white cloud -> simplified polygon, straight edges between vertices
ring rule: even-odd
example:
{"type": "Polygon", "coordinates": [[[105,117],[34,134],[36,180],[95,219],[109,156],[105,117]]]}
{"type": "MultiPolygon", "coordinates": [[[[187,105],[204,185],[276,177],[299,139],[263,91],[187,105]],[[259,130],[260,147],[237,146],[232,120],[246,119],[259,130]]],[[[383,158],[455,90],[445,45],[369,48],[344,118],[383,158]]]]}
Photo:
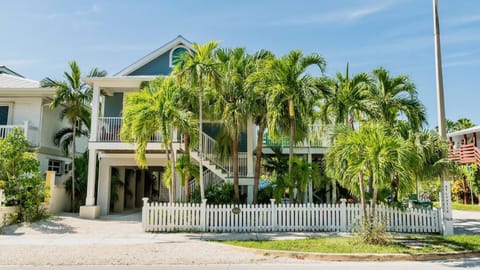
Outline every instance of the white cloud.
{"type": "Polygon", "coordinates": [[[29,66],[34,64],[38,62],[37,60],[29,59],[1,59],[0,57],[0,65],[4,65],[8,67],[12,67],[29,66]]]}
{"type": "Polygon", "coordinates": [[[73,17],[77,18],[80,17],[90,16],[98,14],[101,12],[101,7],[96,4],[91,5],[88,9],[82,10],[78,10],[70,12],[54,12],[46,16],[49,20],[66,19],[70,19],[73,17]]]}
{"type": "Polygon", "coordinates": [[[273,26],[298,25],[309,25],[313,24],[336,23],[351,23],[381,12],[389,9],[396,3],[393,1],[387,1],[383,2],[380,2],[374,5],[355,8],[356,9],[349,9],[330,12],[307,17],[291,19],[269,23],[273,26]]]}
{"type": "Polygon", "coordinates": [[[445,23],[448,25],[455,26],[466,25],[480,22],[480,15],[473,15],[469,16],[466,16],[458,17],[446,20],[445,23]]]}

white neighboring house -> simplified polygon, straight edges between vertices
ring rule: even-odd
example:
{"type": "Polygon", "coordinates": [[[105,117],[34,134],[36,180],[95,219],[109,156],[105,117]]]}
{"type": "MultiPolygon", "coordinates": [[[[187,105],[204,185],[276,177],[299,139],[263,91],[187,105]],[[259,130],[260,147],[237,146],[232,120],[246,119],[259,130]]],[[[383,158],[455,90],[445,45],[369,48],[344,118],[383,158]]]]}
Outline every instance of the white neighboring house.
{"type": "MultiPolygon", "coordinates": [[[[55,94],[55,89],[51,88],[42,88],[39,81],[27,79],[7,67],[0,65],[0,138],[4,138],[11,132],[14,127],[20,127],[30,142],[35,148],[40,165],[40,171],[45,178],[46,171],[56,171],[55,185],[63,185],[69,174],[71,159],[66,156],[59,147],[54,145],[53,140],[54,134],[59,130],[69,126],[68,120],[60,121],[60,115],[61,107],[52,110],[49,106],[55,94]]],[[[79,152],[85,150],[86,143],[80,143],[79,152]]],[[[70,206],[66,205],[63,207],[56,207],[67,210],[70,206]]]]}

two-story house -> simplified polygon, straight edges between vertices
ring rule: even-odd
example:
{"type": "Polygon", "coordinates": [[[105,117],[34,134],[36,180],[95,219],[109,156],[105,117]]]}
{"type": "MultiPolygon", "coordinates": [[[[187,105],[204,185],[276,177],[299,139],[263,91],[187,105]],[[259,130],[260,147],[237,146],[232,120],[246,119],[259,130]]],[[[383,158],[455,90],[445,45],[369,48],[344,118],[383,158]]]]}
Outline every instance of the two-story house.
{"type": "MultiPolygon", "coordinates": [[[[44,175],[46,171],[56,171],[56,176],[55,183],[61,186],[68,177],[71,159],[65,156],[61,149],[53,143],[54,134],[61,129],[69,125],[66,120],[60,121],[60,115],[61,107],[53,110],[49,107],[52,100],[55,94],[55,89],[41,87],[38,81],[27,79],[5,66],[0,66],[0,138],[4,138],[12,131],[14,127],[18,127],[22,129],[26,137],[37,152],[37,156],[40,163],[40,170],[44,175]]],[[[67,201],[67,204],[56,208],[67,210],[69,206],[67,201]]]]}
{"type": "MultiPolygon", "coordinates": [[[[135,159],[135,145],[120,141],[120,131],[122,124],[122,112],[127,95],[134,91],[139,91],[142,82],[149,81],[159,76],[165,76],[171,73],[176,57],[181,53],[187,50],[193,50],[192,44],[181,35],[110,77],[84,78],[85,82],[93,88],[92,115],[90,139],[88,144],[89,152],[89,166],[86,205],[80,208],[80,217],[93,218],[113,212],[142,207],[142,197],[148,197],[151,201],[168,202],[168,189],[162,184],[162,176],[165,170],[167,157],[159,135],[152,136],[151,140],[147,147],[148,170],[140,170],[135,159]],[[112,181],[120,181],[124,185],[115,185],[117,190],[112,190],[112,181]],[[96,185],[96,177],[98,173],[98,179],[96,185]],[[96,165],[98,161],[98,172],[96,165]]],[[[207,184],[225,181],[232,181],[232,162],[219,160],[215,154],[216,137],[221,123],[204,119],[202,140],[204,161],[204,180],[207,184]]],[[[241,195],[247,202],[251,202],[253,197],[254,153],[257,132],[254,124],[249,120],[246,131],[241,134],[239,149],[239,180],[241,195]]],[[[325,150],[323,145],[320,150],[312,151],[304,146],[302,153],[306,155],[310,153],[324,154],[325,150]]],[[[184,189],[178,181],[176,193],[178,198],[183,199],[184,189]]],[[[174,143],[178,154],[183,152],[183,146],[180,139],[174,143]]],[[[199,157],[198,153],[194,150],[190,153],[193,161],[198,163],[199,157]]],[[[264,153],[269,154],[268,142],[264,153]]]]}

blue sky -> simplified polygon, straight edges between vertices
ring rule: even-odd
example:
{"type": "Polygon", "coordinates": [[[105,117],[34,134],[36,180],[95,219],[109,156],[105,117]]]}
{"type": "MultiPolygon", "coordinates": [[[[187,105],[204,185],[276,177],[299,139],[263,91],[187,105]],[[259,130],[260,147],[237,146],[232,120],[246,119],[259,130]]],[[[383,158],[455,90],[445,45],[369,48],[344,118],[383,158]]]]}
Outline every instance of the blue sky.
{"type": "MultiPolygon", "coordinates": [[[[200,43],[210,40],[219,40],[224,47],[243,46],[252,52],[265,47],[280,56],[292,49],[302,49],[305,53],[318,52],[327,59],[327,75],[344,72],[347,61],[352,72],[368,72],[379,66],[389,69],[393,75],[406,74],[416,83],[420,98],[426,106],[430,126],[436,126],[436,108],[432,4],[431,0],[339,0],[285,1],[280,0],[198,1],[84,0],[80,1],[46,0],[38,1],[4,1],[0,10],[0,32],[2,36],[0,48],[0,64],[6,65],[26,77],[39,80],[47,76],[59,79],[69,60],[77,60],[85,73],[93,67],[103,68],[112,75],[180,34],[188,39],[200,43]]],[[[455,120],[461,117],[471,118],[476,124],[480,124],[479,102],[480,94],[476,79],[480,70],[480,0],[447,1],[439,0],[447,118],[455,120]]]]}

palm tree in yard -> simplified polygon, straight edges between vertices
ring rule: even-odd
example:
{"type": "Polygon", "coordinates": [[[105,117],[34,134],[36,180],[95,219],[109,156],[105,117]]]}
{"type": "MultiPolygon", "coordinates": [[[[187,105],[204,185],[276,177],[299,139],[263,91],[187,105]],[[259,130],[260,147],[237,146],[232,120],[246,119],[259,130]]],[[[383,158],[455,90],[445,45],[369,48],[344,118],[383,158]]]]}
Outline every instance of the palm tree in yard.
{"type": "Polygon", "coordinates": [[[355,123],[359,121],[361,114],[368,115],[373,115],[373,110],[368,99],[368,90],[372,83],[372,80],[367,73],[360,73],[352,76],[349,72],[349,68],[347,63],[346,74],[336,73],[334,77],[327,79],[327,90],[324,92],[323,97],[320,101],[320,117],[323,123],[342,124],[351,128],[354,129],[355,123]]]}
{"type": "Polygon", "coordinates": [[[399,174],[407,179],[412,173],[410,169],[414,166],[404,166],[409,163],[414,164],[418,158],[414,149],[399,136],[392,132],[388,125],[380,123],[365,123],[356,131],[346,128],[337,131],[336,144],[330,148],[327,154],[327,167],[329,175],[339,180],[342,185],[349,187],[352,193],[360,197],[363,214],[363,225],[368,224],[372,225],[375,221],[375,211],[379,189],[388,185],[394,174],[399,174]],[[373,194],[371,202],[371,210],[367,220],[365,189],[368,177],[371,177],[373,184],[373,194]]]}
{"type": "Polygon", "coordinates": [[[253,193],[253,202],[254,204],[258,202],[258,192],[262,160],[262,143],[265,131],[267,127],[267,96],[270,89],[270,84],[268,80],[268,76],[265,76],[266,72],[266,62],[273,60],[274,56],[271,52],[264,50],[259,50],[253,57],[255,60],[255,72],[251,74],[247,80],[247,94],[249,107],[248,111],[258,129],[257,132],[257,141],[255,167],[253,193]]]}
{"type": "Polygon", "coordinates": [[[220,75],[218,71],[217,72],[218,65],[214,57],[214,52],[218,46],[218,41],[211,41],[201,45],[194,43],[192,45],[195,51],[187,51],[178,56],[178,60],[174,68],[174,73],[177,79],[180,84],[192,89],[198,89],[199,109],[199,143],[200,187],[201,198],[204,200],[205,196],[203,178],[203,155],[202,151],[203,115],[203,94],[205,87],[209,84],[214,84],[219,81],[220,75]]]}
{"type": "MultiPolygon", "coordinates": [[[[71,142],[72,156],[72,179],[76,179],[75,174],[75,166],[76,144],[76,138],[80,135],[86,135],[83,129],[78,133],[79,122],[85,121],[88,119],[89,111],[89,103],[92,98],[92,89],[81,80],[81,72],[79,66],[74,60],[69,63],[70,73],[65,71],[63,80],[55,80],[48,77],[43,79],[41,82],[42,87],[51,87],[57,89],[50,107],[54,109],[62,105],[61,117],[68,119],[71,124],[71,136],[68,131],[63,133],[67,141],[64,145],[64,149],[68,148],[68,142],[71,142]],[[71,139],[68,138],[70,135],[71,139]]],[[[106,75],[106,72],[95,68],[86,76],[91,77],[102,77],[106,75]]],[[[75,181],[72,182],[72,211],[74,210],[75,192],[75,181]]]]}
{"type": "Polygon", "coordinates": [[[315,53],[304,56],[300,50],[292,50],[289,54],[277,59],[273,59],[268,63],[265,75],[266,79],[271,85],[271,91],[269,91],[267,99],[268,131],[270,135],[277,135],[280,133],[286,133],[289,129],[289,174],[291,174],[294,142],[299,141],[305,138],[308,125],[313,117],[315,101],[319,97],[319,93],[316,81],[306,70],[312,66],[316,66],[323,72],[325,69],[326,63],[323,57],[315,53]]]}
{"type": "Polygon", "coordinates": [[[178,100],[176,96],[179,92],[173,77],[160,77],[149,83],[142,91],[132,93],[127,96],[126,104],[123,113],[124,120],[121,131],[121,139],[130,142],[135,142],[136,148],[136,158],[140,167],[147,167],[146,152],[146,147],[152,136],[159,132],[166,149],[167,159],[167,173],[165,174],[164,183],[170,190],[170,202],[176,201],[175,195],[176,191],[175,169],[175,151],[173,143],[175,139],[172,135],[175,128],[183,130],[191,128],[193,121],[191,112],[179,109],[175,101],[178,100]]]}
{"type": "Polygon", "coordinates": [[[395,127],[400,117],[405,117],[411,130],[419,130],[426,121],[426,115],[425,108],[418,98],[415,85],[407,76],[403,75],[392,77],[386,69],[380,67],[374,70],[372,73],[374,81],[374,86],[369,88],[369,98],[373,104],[376,112],[376,119],[395,127]]]}

